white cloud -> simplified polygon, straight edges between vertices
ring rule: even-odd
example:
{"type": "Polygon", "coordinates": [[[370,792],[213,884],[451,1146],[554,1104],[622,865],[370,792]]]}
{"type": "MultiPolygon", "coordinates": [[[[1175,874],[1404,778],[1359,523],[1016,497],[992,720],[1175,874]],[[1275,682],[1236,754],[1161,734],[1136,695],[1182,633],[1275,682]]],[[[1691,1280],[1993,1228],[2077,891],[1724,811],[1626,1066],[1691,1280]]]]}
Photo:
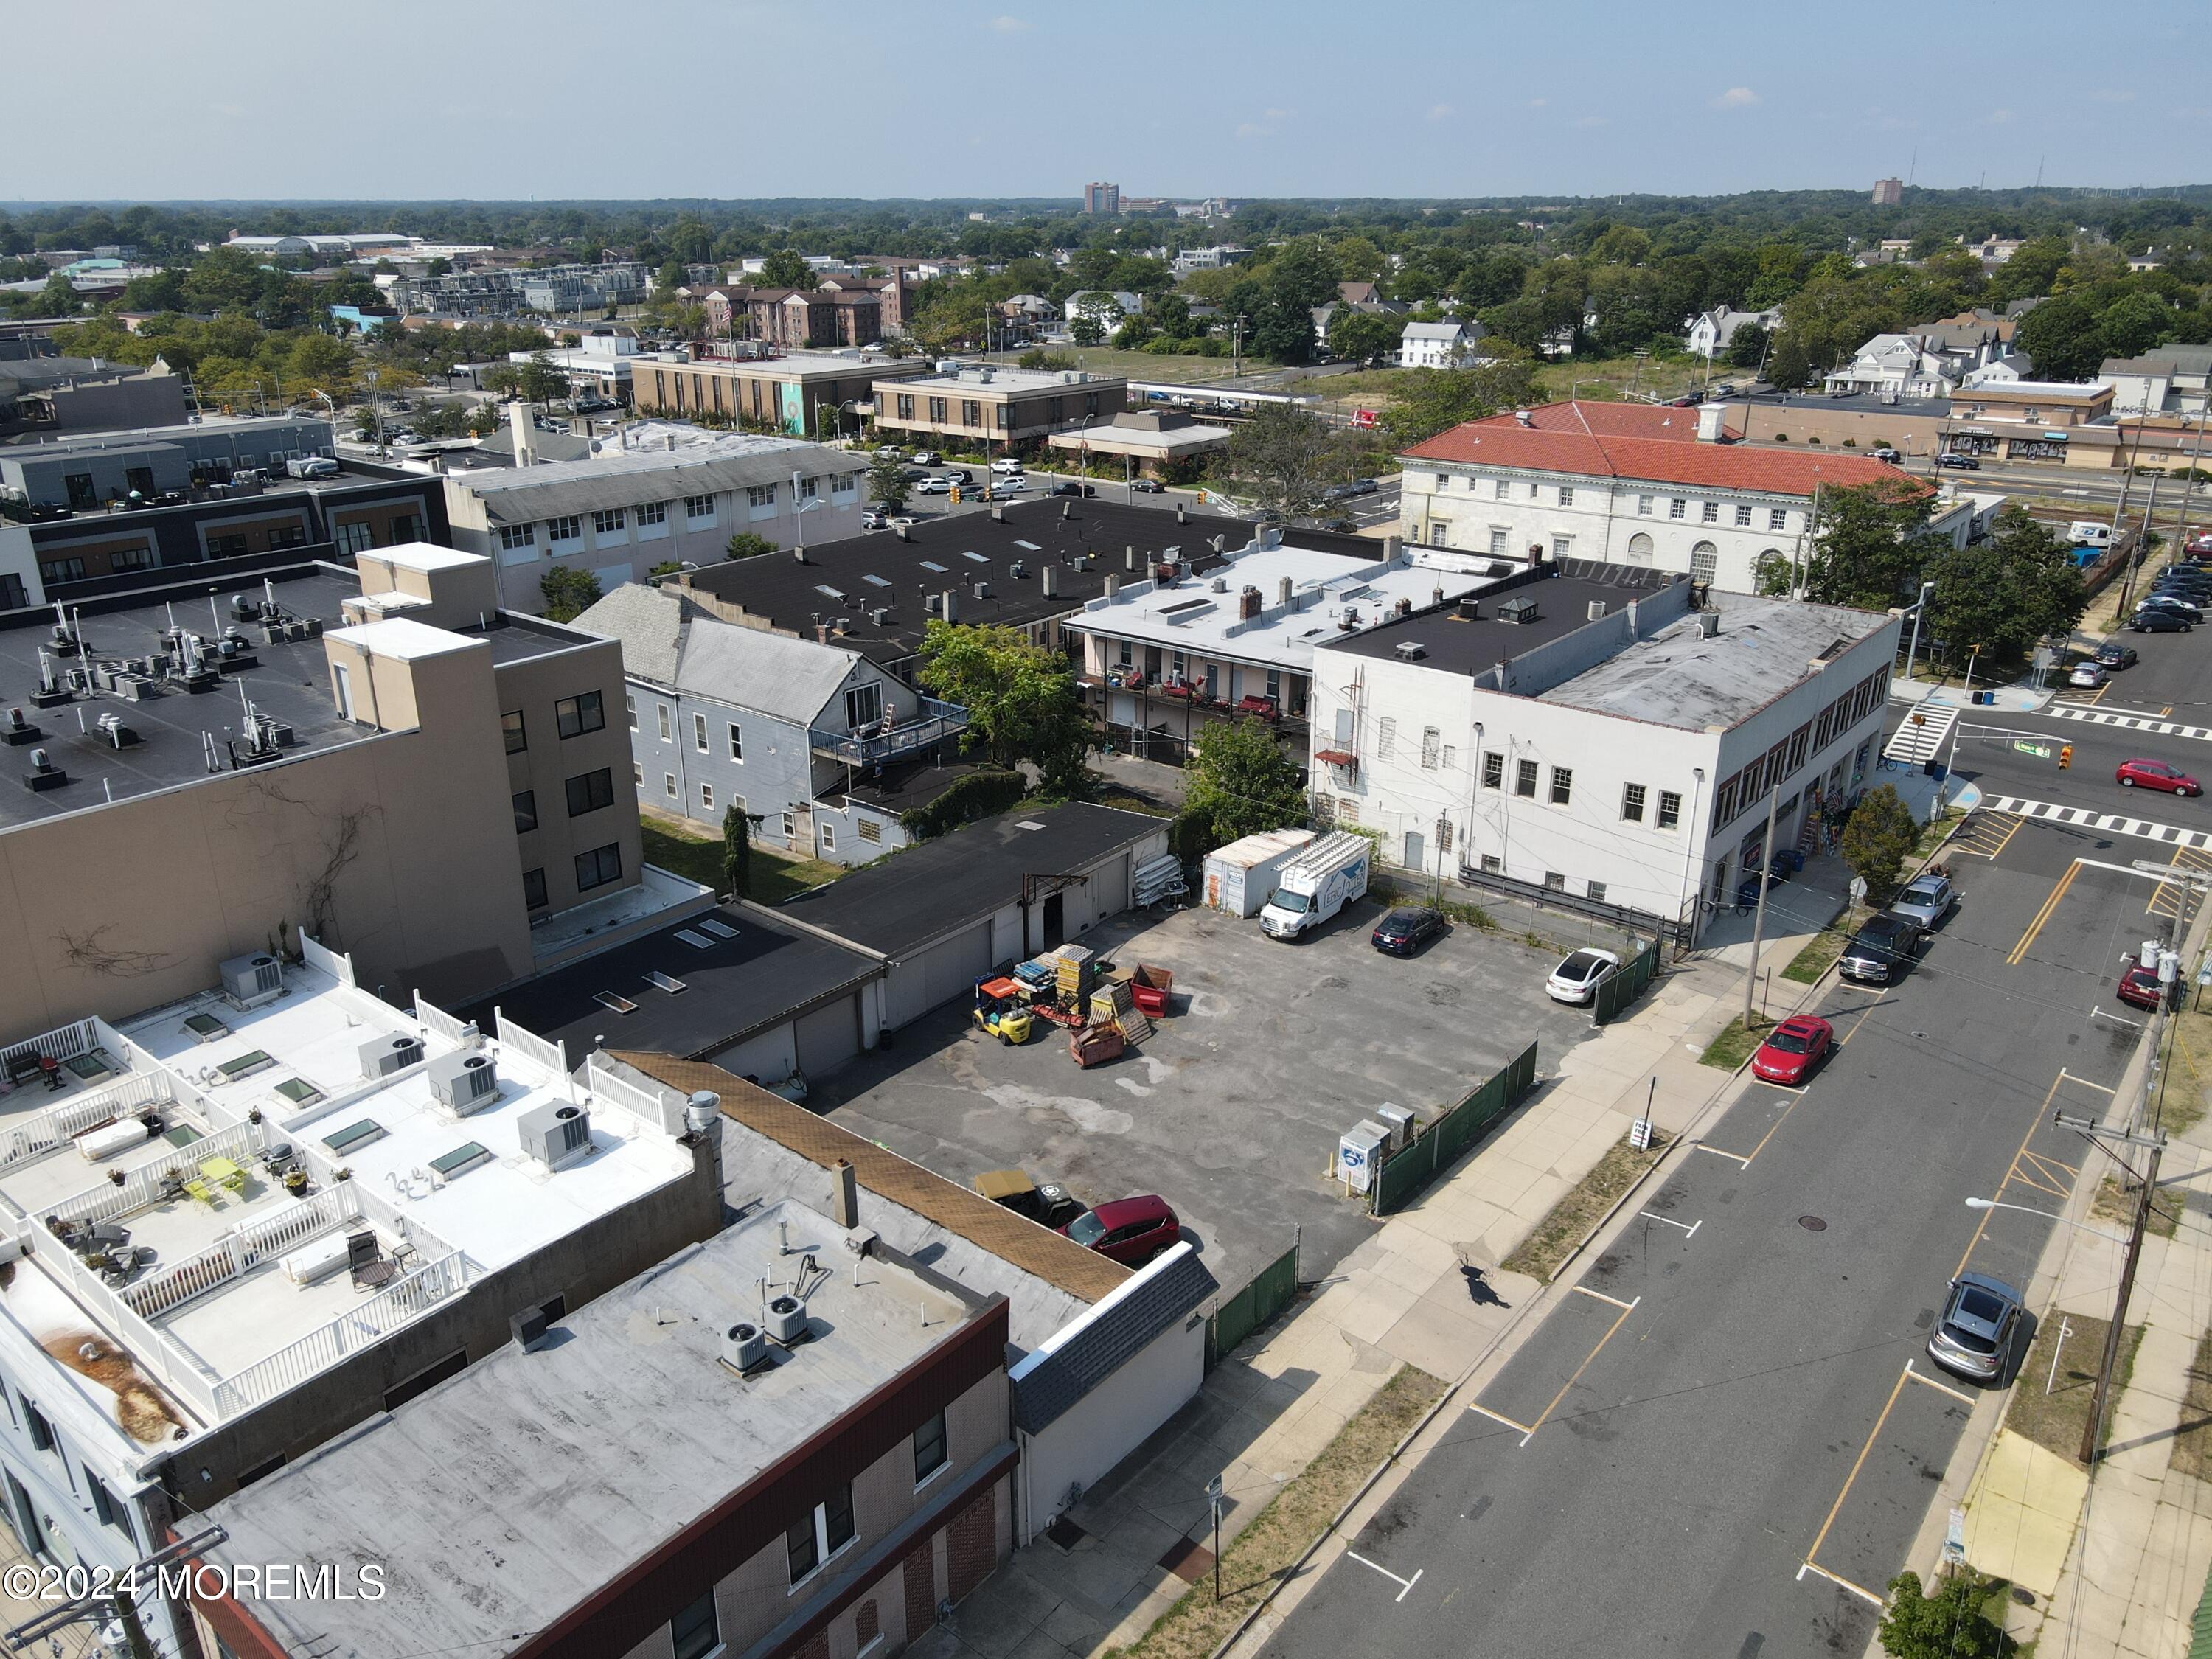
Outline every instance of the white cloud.
{"type": "Polygon", "coordinates": [[[1242,122],[1234,130],[1234,137],[1241,141],[1274,137],[1280,124],[1288,120],[1296,112],[1283,108],[1269,108],[1263,111],[1260,120],[1242,122]]]}
{"type": "Polygon", "coordinates": [[[1265,118],[1270,121],[1281,121],[1288,118],[1293,112],[1286,109],[1271,108],[1264,112],[1265,118]]]}
{"type": "Polygon", "coordinates": [[[1546,106],[1548,100],[1541,96],[1528,100],[1528,108],[1542,108],[1546,106]]]}
{"type": "Polygon", "coordinates": [[[2002,107],[1991,111],[1985,118],[1987,124],[1998,125],[2008,125],[2014,121],[2015,118],[2014,112],[2009,108],[2002,107]]]}
{"type": "Polygon", "coordinates": [[[1735,87],[1728,89],[1711,100],[1713,107],[1722,109],[1744,108],[1758,105],[1762,100],[1754,91],[1746,87],[1735,87]]]}
{"type": "Polygon", "coordinates": [[[1452,106],[1446,103],[1439,103],[1433,106],[1426,112],[1425,118],[1431,122],[1442,121],[1449,118],[1455,112],[1452,106]]]}
{"type": "Polygon", "coordinates": [[[989,26],[993,30],[1003,33],[1020,33],[1029,32],[1032,26],[1027,20],[1006,15],[1002,15],[993,18],[989,26]]]}
{"type": "Polygon", "coordinates": [[[1607,125],[1607,118],[1593,115],[1578,118],[1574,124],[1577,128],[1589,129],[1601,127],[1607,125]]]}
{"type": "Polygon", "coordinates": [[[1248,122],[1240,124],[1234,129],[1234,136],[1240,140],[1247,140],[1269,135],[1272,130],[1254,123],[1248,122]]]}

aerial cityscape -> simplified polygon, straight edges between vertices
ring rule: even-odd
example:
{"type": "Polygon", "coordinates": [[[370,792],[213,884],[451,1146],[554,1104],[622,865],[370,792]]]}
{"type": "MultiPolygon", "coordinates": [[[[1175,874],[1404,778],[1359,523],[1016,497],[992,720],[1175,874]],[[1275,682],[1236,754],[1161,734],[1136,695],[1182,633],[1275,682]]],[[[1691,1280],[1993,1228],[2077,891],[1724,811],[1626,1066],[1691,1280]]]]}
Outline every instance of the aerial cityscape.
{"type": "Polygon", "coordinates": [[[15,70],[0,242],[0,1647],[50,1659],[1528,1659],[1653,1652],[1717,1659],[2185,1659],[2212,1644],[2212,668],[2194,635],[2212,606],[2212,42],[2173,0],[1972,8],[1932,52],[1881,17],[1784,9],[1741,23],[1619,0],[1003,9],[698,0],[325,14],[250,0],[92,0],[0,21],[15,70]]]}

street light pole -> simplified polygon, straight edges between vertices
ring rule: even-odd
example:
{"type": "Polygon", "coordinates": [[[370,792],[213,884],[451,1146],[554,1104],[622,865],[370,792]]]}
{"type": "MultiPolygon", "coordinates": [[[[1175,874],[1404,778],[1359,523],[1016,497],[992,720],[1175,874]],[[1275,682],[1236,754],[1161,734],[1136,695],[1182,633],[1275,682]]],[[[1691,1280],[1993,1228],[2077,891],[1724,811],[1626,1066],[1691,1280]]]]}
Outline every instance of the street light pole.
{"type": "MultiPolygon", "coordinates": [[[[1964,724],[1962,707],[1961,718],[1954,721],[1942,776],[1939,780],[1933,821],[1940,820],[1947,802],[1948,781],[1954,760],[1960,726],[1964,724]]],[[[1972,674],[1978,658],[1979,647],[1978,644],[1970,648],[1970,658],[1961,693],[1967,700],[1966,706],[1972,706],[1972,674]]]]}
{"type": "Polygon", "coordinates": [[[1691,814],[1685,823],[1685,862],[1682,884],[1684,901],[1678,911],[1688,933],[1678,941],[1686,951],[1695,941],[1698,890],[1691,884],[1698,844],[1697,831],[1702,821],[1699,816],[1703,781],[1706,779],[1704,767],[1693,768],[1693,787],[1691,814]]]}
{"type": "Polygon", "coordinates": [[[1919,598],[1912,608],[1914,620],[1909,645],[1905,678],[1909,683],[1913,678],[1913,667],[1924,607],[1929,596],[1936,584],[1932,581],[1923,582],[1919,598]]]}

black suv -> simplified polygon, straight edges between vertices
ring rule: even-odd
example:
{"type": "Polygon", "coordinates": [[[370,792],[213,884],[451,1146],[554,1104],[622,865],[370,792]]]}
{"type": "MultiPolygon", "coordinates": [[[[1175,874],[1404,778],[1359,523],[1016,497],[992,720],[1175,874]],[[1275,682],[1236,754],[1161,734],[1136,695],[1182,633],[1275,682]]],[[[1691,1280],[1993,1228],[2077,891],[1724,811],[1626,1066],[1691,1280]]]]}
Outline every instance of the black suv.
{"type": "Polygon", "coordinates": [[[1844,977],[1863,983],[1888,984],[1909,965],[1919,949],[1924,933],[1918,924],[1904,916],[1886,913],[1872,917],[1859,928],[1844,951],[1838,961],[1838,972],[1844,977]]]}

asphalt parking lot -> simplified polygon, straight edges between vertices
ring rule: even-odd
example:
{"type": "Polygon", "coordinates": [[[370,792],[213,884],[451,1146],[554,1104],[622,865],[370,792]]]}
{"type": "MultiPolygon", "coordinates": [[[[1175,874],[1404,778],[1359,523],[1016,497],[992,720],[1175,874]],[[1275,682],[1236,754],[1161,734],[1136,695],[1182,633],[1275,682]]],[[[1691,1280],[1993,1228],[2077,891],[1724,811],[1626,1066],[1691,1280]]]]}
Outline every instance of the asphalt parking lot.
{"type": "Polygon", "coordinates": [[[1565,1048],[1590,1033],[1587,1014],[1551,1003],[1540,986],[1556,960],[1508,937],[1460,927],[1405,961],[1380,955],[1367,942],[1380,905],[1353,905],[1316,938],[1294,945],[1265,939],[1255,923],[1198,909],[1103,924],[1081,941],[1121,966],[1154,963],[1176,975],[1169,1016],[1139,1051],[1086,1072],[1073,1065],[1062,1030],[1042,1023],[1027,1044],[1010,1049],[970,1029],[969,1007],[951,1004],[898,1032],[895,1048],[870,1054],[818,1085],[810,1104],[849,1128],[957,1181],[1005,1166],[1062,1181],[1085,1203],[1154,1192],[1169,1200],[1226,1291],[1237,1289],[1302,1232],[1301,1273],[1321,1278],[1376,1224],[1327,1179],[1338,1136],[1386,1102],[1427,1115],[1455,1101],[1535,1036],[1540,1074],[1554,1072],[1565,1048]]]}

